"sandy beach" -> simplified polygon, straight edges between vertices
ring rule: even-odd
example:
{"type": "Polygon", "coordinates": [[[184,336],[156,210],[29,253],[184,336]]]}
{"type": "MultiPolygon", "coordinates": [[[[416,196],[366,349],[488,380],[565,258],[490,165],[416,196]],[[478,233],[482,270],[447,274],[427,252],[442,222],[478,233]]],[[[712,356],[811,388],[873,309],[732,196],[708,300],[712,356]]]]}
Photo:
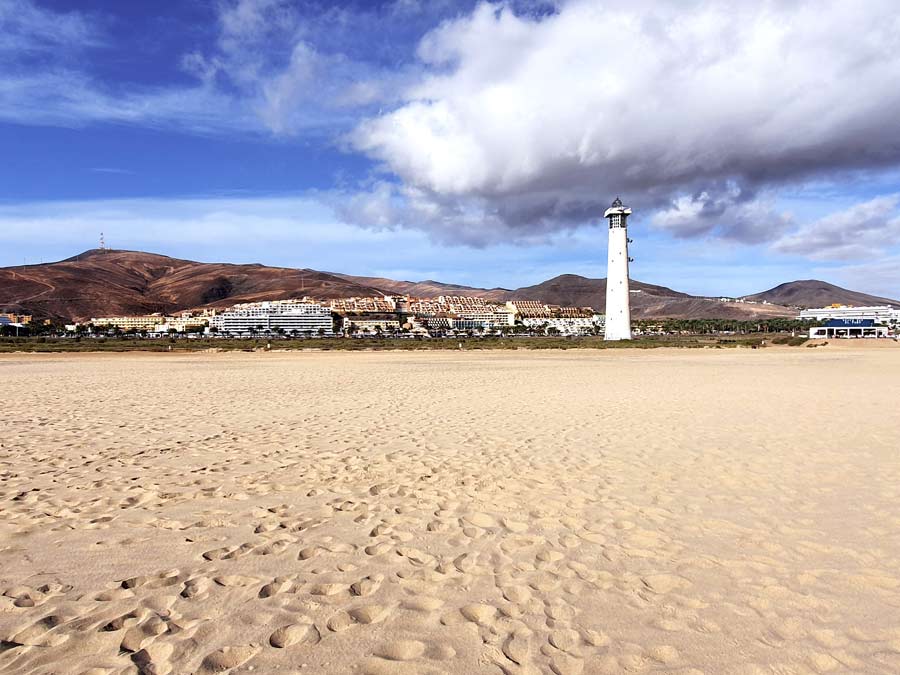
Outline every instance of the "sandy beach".
{"type": "Polygon", "coordinates": [[[302,353],[127,355],[14,355],[0,357],[0,673],[484,673],[900,673],[900,345],[877,346],[831,345],[825,348],[550,352],[302,353]]]}

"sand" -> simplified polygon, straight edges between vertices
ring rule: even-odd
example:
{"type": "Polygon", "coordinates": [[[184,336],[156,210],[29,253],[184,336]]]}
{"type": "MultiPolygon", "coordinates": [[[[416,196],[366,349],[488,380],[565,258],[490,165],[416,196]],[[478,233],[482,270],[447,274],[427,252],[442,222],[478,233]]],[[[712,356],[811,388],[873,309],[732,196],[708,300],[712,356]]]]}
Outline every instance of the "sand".
{"type": "Polygon", "coordinates": [[[561,352],[131,355],[25,355],[0,359],[0,673],[621,673],[900,673],[900,345],[879,348],[561,352]]]}

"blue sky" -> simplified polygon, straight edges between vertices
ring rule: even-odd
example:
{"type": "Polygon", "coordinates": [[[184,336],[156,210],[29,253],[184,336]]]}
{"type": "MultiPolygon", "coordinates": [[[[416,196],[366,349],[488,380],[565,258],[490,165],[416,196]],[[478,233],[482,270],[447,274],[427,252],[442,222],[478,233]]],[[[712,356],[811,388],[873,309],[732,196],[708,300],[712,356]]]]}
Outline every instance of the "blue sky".
{"type": "Polygon", "coordinates": [[[110,246],[209,261],[255,262],[372,275],[510,287],[532,284],[564,272],[604,277],[606,247],[601,211],[618,193],[632,208],[633,277],[694,293],[740,295],[799,278],[817,278],[884,295],[900,297],[900,23],[892,1],[870,0],[855,7],[836,1],[783,3],[678,1],[454,2],[450,0],[326,3],[273,0],[212,0],[197,2],[0,0],[0,182],[0,266],[61,259],[95,246],[102,230],[110,246]]]}

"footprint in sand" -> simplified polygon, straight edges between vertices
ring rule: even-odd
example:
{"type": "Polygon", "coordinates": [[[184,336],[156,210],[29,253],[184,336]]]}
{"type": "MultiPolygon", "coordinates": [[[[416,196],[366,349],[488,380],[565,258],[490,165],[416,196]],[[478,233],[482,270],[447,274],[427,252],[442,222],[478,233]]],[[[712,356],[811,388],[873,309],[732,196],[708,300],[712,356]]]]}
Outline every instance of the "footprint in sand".
{"type": "Polygon", "coordinates": [[[532,632],[523,624],[519,624],[504,642],[502,646],[502,652],[509,660],[521,666],[528,666],[531,660],[532,648],[532,632]]]}
{"type": "Polygon", "coordinates": [[[300,644],[315,645],[321,638],[320,633],[316,627],[310,623],[294,623],[282,627],[273,632],[269,638],[269,642],[271,646],[281,649],[300,644]]]}
{"type": "Polygon", "coordinates": [[[59,645],[69,639],[67,634],[51,634],[52,630],[65,622],[65,618],[58,615],[50,615],[23,629],[18,630],[10,637],[6,638],[2,642],[15,646],[25,646],[46,647],[59,645]]]}
{"type": "Polygon", "coordinates": [[[175,671],[169,662],[174,650],[174,645],[162,642],[155,642],[140,650],[132,654],[131,659],[138,667],[141,675],[166,675],[175,671]]]}
{"type": "Polygon", "coordinates": [[[212,580],[203,576],[190,579],[186,581],[180,595],[182,598],[189,599],[200,600],[204,599],[209,595],[209,591],[213,584],[212,580]]]}
{"type": "Polygon", "coordinates": [[[372,624],[382,622],[391,612],[393,607],[380,605],[369,605],[352,609],[344,612],[340,612],[332,617],[327,624],[328,628],[333,632],[340,632],[358,624],[372,624]]]}
{"type": "Polygon", "coordinates": [[[454,658],[456,654],[455,650],[447,645],[435,645],[415,640],[396,640],[376,649],[372,657],[365,660],[362,665],[362,672],[366,675],[437,675],[447,671],[430,662],[439,662],[454,658]]]}
{"type": "Polygon", "coordinates": [[[214,673],[223,672],[237,667],[245,663],[258,653],[258,648],[252,645],[241,646],[227,647],[213,652],[206,656],[202,662],[200,672],[203,673],[214,673]]]}
{"type": "Polygon", "coordinates": [[[158,636],[163,634],[169,631],[168,623],[158,616],[154,615],[141,624],[128,629],[123,637],[120,647],[121,650],[131,652],[137,652],[146,646],[158,636]]]}
{"type": "Polygon", "coordinates": [[[213,578],[213,581],[220,586],[227,587],[241,587],[253,585],[259,582],[257,578],[239,575],[221,575],[213,578]]]}
{"type": "Polygon", "coordinates": [[[380,574],[374,574],[355,582],[350,586],[350,590],[353,595],[363,597],[371,595],[378,591],[384,579],[384,575],[380,574]]]}
{"type": "Polygon", "coordinates": [[[291,581],[283,577],[277,577],[271,582],[263,586],[258,593],[258,598],[266,598],[274,596],[287,591],[292,587],[291,581]]]}

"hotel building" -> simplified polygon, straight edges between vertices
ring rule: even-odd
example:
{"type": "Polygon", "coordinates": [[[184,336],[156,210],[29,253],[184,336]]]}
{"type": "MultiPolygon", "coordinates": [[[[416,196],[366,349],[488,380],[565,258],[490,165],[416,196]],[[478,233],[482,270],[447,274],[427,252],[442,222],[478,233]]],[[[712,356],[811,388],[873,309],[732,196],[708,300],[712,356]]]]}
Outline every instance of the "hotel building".
{"type": "Polygon", "coordinates": [[[332,314],[330,308],[307,301],[271,301],[265,302],[240,304],[212,318],[210,326],[225,334],[248,334],[258,332],[281,332],[285,334],[316,334],[333,335],[332,314]]]}

